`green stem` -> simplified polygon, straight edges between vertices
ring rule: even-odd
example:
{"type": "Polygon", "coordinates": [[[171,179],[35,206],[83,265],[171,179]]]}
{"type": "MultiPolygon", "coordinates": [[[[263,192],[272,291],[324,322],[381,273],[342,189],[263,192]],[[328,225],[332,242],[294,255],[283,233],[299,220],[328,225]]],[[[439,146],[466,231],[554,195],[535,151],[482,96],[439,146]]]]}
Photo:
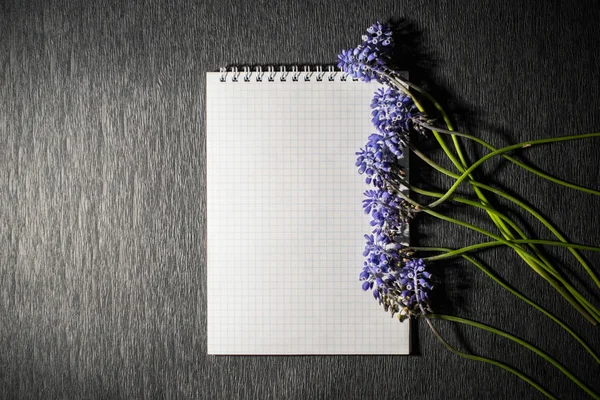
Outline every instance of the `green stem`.
{"type": "MultiPolygon", "coordinates": [[[[407,89],[412,85],[405,81],[401,81],[396,78],[395,77],[385,73],[380,73],[391,82],[389,83],[395,83],[397,89],[401,90],[405,94],[411,99],[417,108],[421,113],[426,114],[425,108],[423,106],[413,94],[407,89]]],[[[460,172],[464,171],[459,160],[457,160],[453,153],[450,150],[441,136],[436,130],[431,130],[434,136],[440,145],[440,146],[444,152],[451,161],[460,172]]]]}
{"type": "MultiPolygon", "coordinates": [[[[476,181],[468,181],[471,185],[475,186],[498,195],[516,204],[528,212],[537,219],[558,238],[561,242],[568,243],[565,237],[548,221],[539,213],[522,201],[502,191],[476,181]]],[[[416,149],[412,148],[413,152],[425,162],[441,173],[452,177],[458,179],[460,176],[440,166],[416,149]]],[[[598,287],[600,287],[600,280],[592,270],[587,263],[579,254],[575,249],[569,249],[598,287]]]]}
{"type": "Polygon", "coordinates": [[[559,370],[593,398],[596,399],[600,399],[600,395],[597,393],[576,377],[564,366],[551,356],[535,346],[526,341],[506,332],[488,325],[467,319],[458,317],[438,314],[431,314],[430,317],[460,323],[481,329],[508,339],[523,346],[549,362],[559,370]]]}
{"type": "MultiPolygon", "coordinates": [[[[449,258],[475,251],[492,247],[504,245],[504,243],[497,241],[489,241],[491,242],[486,242],[468,246],[455,250],[454,250],[442,255],[425,258],[423,259],[427,261],[434,261],[442,259],[449,258]]],[[[519,244],[537,244],[561,247],[574,247],[583,250],[587,250],[596,252],[600,252],[600,247],[589,246],[577,244],[566,244],[562,242],[533,239],[528,239],[516,240],[517,239],[509,241],[512,243],[519,244]]]]}
{"type": "MultiPolygon", "coordinates": [[[[453,127],[449,117],[442,106],[427,92],[410,82],[406,82],[406,85],[422,95],[431,102],[442,116],[447,126],[448,130],[438,130],[451,135],[453,139],[456,139],[453,127]]],[[[600,287],[600,281],[582,257],[573,248],[568,249],[576,258],[595,282],[598,287],[600,287]]],[[[600,323],[600,313],[590,304],[573,288],[569,284],[568,290],[577,297],[583,299],[583,305],[594,317],[600,323]]],[[[495,224],[503,234],[506,239],[514,239],[514,237],[501,219],[487,211],[495,224]]],[[[532,245],[530,246],[538,257],[546,266],[549,271],[556,271],[547,258],[532,245]]],[[[483,202],[488,202],[477,186],[473,186],[478,198],[483,202]]],[[[519,165],[535,173],[537,171],[522,163],[504,154],[510,161],[514,160],[519,165]]],[[[551,180],[557,183],[565,182],[556,179],[540,172],[538,176],[547,177],[551,180]]],[[[461,150],[457,141],[453,140],[457,151],[461,156],[461,150]]],[[[520,229],[515,231],[522,237],[526,238],[520,229]]],[[[439,134],[437,130],[430,129],[437,138],[439,134]]],[[[466,164],[464,158],[460,158],[466,168],[466,164]]],[[[472,175],[468,174],[468,178],[473,182],[472,175]]],[[[527,262],[522,253],[517,253],[527,262]]],[[[567,184],[577,188],[582,188],[575,185],[567,184]]],[[[566,242],[564,238],[561,239],[559,234],[559,239],[566,242]]],[[[509,224],[513,229],[515,225],[509,224]]],[[[493,147],[492,151],[497,151],[493,147]]]]}
{"type": "MultiPolygon", "coordinates": [[[[572,294],[578,301],[575,300],[564,288],[570,286],[563,278],[556,278],[563,286],[560,285],[556,280],[549,276],[543,267],[541,262],[525,252],[521,252],[520,254],[524,260],[531,266],[533,270],[545,279],[578,311],[592,324],[596,326],[597,320],[594,313],[598,311],[582,296],[577,292],[572,294]],[[590,312],[590,308],[595,310],[590,312]]],[[[520,248],[510,241],[504,239],[490,232],[466,222],[454,219],[428,209],[423,209],[424,212],[448,222],[451,222],[483,234],[504,244],[519,252],[520,248]]]]}
{"type": "MultiPolygon", "coordinates": [[[[396,82],[398,88],[408,95],[414,102],[420,111],[425,114],[424,108],[408,89],[411,87],[426,97],[436,108],[442,115],[450,131],[452,131],[453,127],[449,118],[441,106],[431,95],[409,82],[399,80],[384,74],[392,83],[396,82]]],[[[535,259],[518,247],[512,247],[523,259],[530,266],[537,271],[537,267],[533,263],[540,265],[552,273],[557,274],[556,270],[551,264],[537,249],[533,248],[540,261],[535,259]]],[[[431,130],[444,151],[460,172],[464,172],[469,177],[472,184],[476,183],[465,169],[466,165],[464,158],[462,160],[464,167],[460,164],[449,150],[440,136],[436,131],[431,130]]],[[[572,294],[577,298],[596,321],[600,322],[600,312],[593,307],[590,303],[573,288],[569,285],[565,285],[572,294]]],[[[494,214],[488,211],[491,219],[506,239],[515,239],[501,218],[494,214]]],[[[473,185],[476,193],[483,205],[490,203],[479,189],[478,185],[473,185]]],[[[569,249],[582,264],[589,274],[591,270],[574,249],[569,249]]],[[[457,141],[455,139],[454,143],[457,148],[457,153],[461,151],[457,141]]],[[[593,272],[591,277],[595,278],[593,272]]],[[[520,235],[525,238],[525,234],[520,235]]],[[[522,232],[519,228],[518,233],[522,232]]]]}
{"type": "Polygon", "coordinates": [[[448,198],[460,185],[464,180],[468,179],[470,174],[479,166],[489,159],[502,154],[513,150],[520,149],[542,144],[553,143],[572,140],[577,140],[589,138],[600,137],[600,133],[589,133],[587,134],[575,135],[552,138],[534,140],[520,143],[502,148],[492,152],[484,156],[478,160],[461,175],[443,197],[432,203],[427,207],[432,208],[440,204],[448,198]]]}
{"type": "MultiPolygon", "coordinates": [[[[452,136],[453,143],[460,159],[460,165],[447,148],[444,141],[436,130],[431,130],[440,145],[459,171],[464,172],[467,168],[467,163],[464,157],[459,143],[456,137],[452,136]]],[[[400,85],[404,84],[409,88],[415,90],[426,98],[438,111],[442,116],[450,132],[454,130],[452,123],[449,117],[442,106],[428,93],[417,86],[409,82],[404,82],[401,80],[397,80],[400,85]]],[[[488,210],[488,214],[505,239],[514,239],[514,236],[504,222],[504,220],[488,210]]],[[[532,245],[530,245],[539,259],[546,269],[557,275],[557,272],[550,262],[532,245]]],[[[492,211],[493,208],[482,191],[476,185],[473,188],[482,205],[487,205],[492,211]]],[[[515,229],[516,225],[509,220],[506,221],[521,237],[526,238],[526,237],[520,228],[515,229]]],[[[528,259],[527,254],[522,250],[515,250],[523,259],[526,263],[533,267],[528,259]]],[[[411,97],[421,112],[425,115],[424,109],[422,106],[412,94],[408,93],[411,97]]],[[[474,181],[473,176],[469,174],[469,180],[474,181]]],[[[600,315],[597,319],[600,323],[600,315]]],[[[575,291],[578,296],[580,294],[575,291]]],[[[404,91],[409,93],[409,90],[404,91]]]]}
{"type": "Polygon", "coordinates": [[[430,318],[424,317],[435,337],[451,352],[461,357],[472,360],[487,363],[501,368],[517,376],[521,379],[528,383],[547,397],[551,399],[558,399],[556,397],[526,375],[514,368],[502,362],[485,357],[470,354],[459,351],[448,343],[439,333],[435,328],[429,319],[430,318]]]}
{"type": "MultiPolygon", "coordinates": [[[[505,215],[493,208],[480,203],[476,202],[456,196],[451,196],[451,200],[478,208],[486,210],[490,215],[493,214],[501,220],[505,222],[523,239],[528,239],[524,232],[511,220],[505,215]]],[[[546,269],[556,277],[559,273],[552,265],[537,248],[535,245],[530,243],[529,246],[531,248],[544,264],[546,269]]],[[[432,197],[440,197],[444,194],[425,190],[412,186],[405,182],[405,184],[408,188],[416,193],[432,197]]],[[[504,235],[507,240],[514,240],[514,236],[510,235],[504,235]]]]}
{"type": "MultiPolygon", "coordinates": [[[[600,196],[600,191],[581,186],[556,178],[524,163],[508,155],[503,154],[502,157],[520,167],[542,178],[557,184],[594,195],[600,196]]],[[[415,122],[427,129],[431,130],[435,129],[438,133],[442,133],[466,138],[480,144],[490,150],[495,151],[498,149],[486,142],[472,135],[464,133],[432,126],[422,122],[415,122]]]]}
{"type": "MultiPolygon", "coordinates": [[[[564,285],[567,289],[584,307],[594,318],[600,322],[596,316],[595,308],[573,287],[569,284],[543,255],[531,240],[529,240],[522,230],[507,217],[505,215],[494,209],[479,203],[458,197],[452,195],[451,199],[457,202],[469,205],[486,210],[490,215],[494,215],[502,221],[506,221],[513,230],[518,233],[543,263],[538,264],[561,282],[565,282],[564,285]]],[[[443,194],[428,191],[412,186],[407,183],[403,184],[416,193],[434,197],[439,197],[443,194]]],[[[530,264],[527,254],[521,254],[524,250],[521,246],[521,250],[516,252],[522,257],[526,263],[530,264]]],[[[565,247],[573,248],[562,242],[553,242],[560,243],[565,247]]],[[[517,243],[513,237],[510,242],[517,243]]]]}
{"type": "MultiPolygon", "coordinates": [[[[521,300],[530,305],[545,315],[560,326],[582,345],[582,346],[595,360],[600,365],[600,358],[588,344],[574,331],[566,324],[556,316],[515,289],[477,261],[471,257],[463,254],[462,257],[473,264],[494,281],[521,300]]],[[[448,254],[453,252],[453,249],[444,248],[422,247],[411,247],[412,250],[442,252],[448,254]]],[[[424,260],[431,260],[431,258],[424,258],[424,260]]]]}
{"type": "Polygon", "coordinates": [[[516,251],[530,267],[547,281],[579,312],[592,324],[596,325],[597,321],[594,314],[595,308],[580,294],[574,288],[568,292],[563,288],[571,286],[559,274],[556,278],[563,286],[547,274],[544,264],[529,254],[523,251],[519,246],[488,231],[471,224],[458,220],[452,218],[428,209],[409,197],[393,184],[389,181],[388,184],[398,195],[416,208],[426,213],[448,222],[451,222],[483,234],[501,242],[516,251]]]}
{"type": "MultiPolygon", "coordinates": [[[[442,117],[449,131],[454,131],[453,125],[448,115],[443,108],[439,102],[430,94],[416,85],[410,82],[406,82],[407,86],[412,89],[416,91],[421,95],[427,99],[436,109],[442,117]]],[[[455,136],[452,136],[452,140],[456,151],[460,160],[460,168],[457,164],[458,169],[463,171],[467,168],[468,164],[464,155],[461,148],[460,144],[455,136]]],[[[424,110],[419,110],[422,112],[424,110]]]]}
{"type": "MultiPolygon", "coordinates": [[[[430,94],[416,85],[410,82],[405,82],[407,87],[414,90],[420,94],[432,104],[441,115],[449,131],[454,131],[454,128],[449,116],[439,102],[430,94]]],[[[460,160],[460,166],[454,159],[453,162],[459,171],[463,172],[467,169],[468,164],[464,156],[460,145],[456,137],[452,136],[453,143],[460,160]]],[[[491,219],[506,239],[514,239],[514,237],[504,222],[496,216],[489,212],[488,213],[491,219]]],[[[481,203],[491,205],[486,197],[478,187],[473,187],[474,190],[481,203]]],[[[437,131],[431,130],[439,144],[445,145],[445,143],[437,131]]],[[[546,263],[548,267],[552,268],[551,264],[540,254],[536,251],[541,260],[546,263]]],[[[469,173],[469,179],[474,180],[473,176],[469,173]]],[[[421,111],[424,113],[421,106],[421,111]]]]}
{"type": "MultiPolygon", "coordinates": [[[[494,209],[474,201],[455,196],[451,196],[451,200],[485,210],[496,215],[498,217],[506,222],[514,230],[521,236],[523,240],[519,240],[511,239],[511,242],[527,244],[536,252],[540,258],[544,258],[534,244],[544,244],[561,247],[576,248],[584,250],[596,251],[600,251],[600,247],[581,245],[573,245],[569,242],[561,242],[541,240],[534,240],[528,239],[522,230],[504,214],[494,209]]],[[[429,191],[410,185],[403,180],[403,184],[416,193],[432,197],[442,197],[441,193],[429,191]]],[[[558,277],[558,272],[549,262],[546,269],[555,276],[558,277]]]]}
{"type": "MultiPolygon", "coordinates": [[[[571,285],[560,274],[549,262],[542,262],[536,259],[526,252],[522,247],[515,243],[514,239],[510,239],[511,246],[531,268],[543,277],[565,297],[570,302],[570,296],[564,296],[563,289],[556,286],[554,281],[548,280],[545,275],[537,271],[540,267],[551,275],[563,285],[595,321],[591,323],[600,322],[597,309],[571,285]]],[[[499,238],[490,232],[464,222],[447,217],[441,216],[443,220],[461,225],[484,234],[493,238],[499,238]]],[[[403,198],[417,208],[424,209],[421,205],[407,196],[397,187],[390,182],[387,184],[403,198]]],[[[436,197],[440,195],[439,193],[431,192],[411,186],[405,181],[400,178],[400,183],[417,193],[436,197]]],[[[488,206],[457,197],[453,197],[454,200],[480,208],[486,209],[488,206]]],[[[493,209],[489,209],[490,215],[495,215],[503,219],[508,220],[512,227],[515,225],[503,214],[493,209]]],[[[528,245],[540,256],[541,260],[545,260],[533,243],[528,245]]],[[[525,241],[529,240],[520,229],[516,227],[518,233],[522,236],[525,241]]],[[[507,244],[503,240],[501,244],[507,244]]]]}

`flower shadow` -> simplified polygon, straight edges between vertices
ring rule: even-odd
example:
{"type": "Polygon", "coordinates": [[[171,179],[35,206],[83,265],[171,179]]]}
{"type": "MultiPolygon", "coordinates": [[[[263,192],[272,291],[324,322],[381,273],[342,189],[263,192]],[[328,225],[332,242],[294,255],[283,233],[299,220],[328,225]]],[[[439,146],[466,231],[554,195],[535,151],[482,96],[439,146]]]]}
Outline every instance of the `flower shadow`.
{"type": "Polygon", "coordinates": [[[457,120],[462,120],[471,116],[473,107],[457,100],[459,96],[449,90],[447,86],[436,80],[435,69],[442,61],[432,56],[432,52],[427,49],[424,43],[422,31],[415,22],[402,18],[391,20],[390,25],[393,31],[394,50],[390,55],[389,65],[392,70],[407,72],[410,81],[424,89],[436,99],[448,111],[452,111],[448,114],[457,120]]]}

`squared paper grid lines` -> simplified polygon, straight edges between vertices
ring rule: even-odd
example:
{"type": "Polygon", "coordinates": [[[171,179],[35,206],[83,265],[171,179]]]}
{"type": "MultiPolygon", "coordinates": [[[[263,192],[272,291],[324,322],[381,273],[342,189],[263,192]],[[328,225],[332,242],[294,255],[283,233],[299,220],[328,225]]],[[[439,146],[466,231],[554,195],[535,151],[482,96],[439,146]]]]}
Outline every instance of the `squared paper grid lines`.
{"type": "Polygon", "coordinates": [[[372,130],[369,105],[377,85],[350,81],[280,82],[277,75],[275,82],[220,82],[220,73],[207,73],[208,294],[208,354],[407,354],[409,350],[409,323],[400,323],[381,310],[370,294],[362,291],[357,277],[363,262],[364,234],[369,231],[369,218],[361,211],[362,193],[368,188],[354,166],[356,150],[363,146],[372,130]]]}

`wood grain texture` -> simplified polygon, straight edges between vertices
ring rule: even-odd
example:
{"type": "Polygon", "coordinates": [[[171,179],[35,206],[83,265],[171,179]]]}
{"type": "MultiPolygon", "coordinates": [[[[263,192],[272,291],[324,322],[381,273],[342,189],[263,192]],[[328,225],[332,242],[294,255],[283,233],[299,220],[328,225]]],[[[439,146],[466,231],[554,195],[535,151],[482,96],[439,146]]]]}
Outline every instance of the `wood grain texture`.
{"type": "MultiPolygon", "coordinates": [[[[0,2],[0,384],[0,396],[7,399],[46,398],[206,398],[307,399],[390,398],[437,399],[460,398],[538,398],[540,394],[515,377],[496,368],[455,357],[439,345],[423,325],[416,326],[417,354],[410,357],[212,357],[206,356],[206,326],[204,73],[228,65],[332,63],[338,51],[356,43],[359,33],[375,19],[407,18],[421,35],[422,49],[431,61],[425,76],[449,95],[460,126],[497,145],[529,139],[600,130],[600,6],[597,2],[393,1],[276,2],[200,1],[80,2],[68,0],[19,2],[0,2]]],[[[600,392],[599,368],[564,332],[467,265],[457,262],[438,268],[447,302],[437,307],[501,327],[543,347],[600,392]]],[[[481,172],[523,197],[555,222],[572,241],[600,245],[600,199],[543,182],[499,160],[486,165],[481,172]]],[[[526,372],[562,398],[582,398],[585,394],[547,363],[501,338],[442,322],[438,329],[463,348],[501,359],[526,372]]],[[[532,148],[521,155],[535,166],[575,183],[600,188],[600,140],[532,148]]],[[[505,248],[480,255],[497,273],[565,320],[600,352],[599,328],[589,326],[505,248]]],[[[431,220],[420,221],[420,244],[457,246],[482,239],[475,234],[431,220]]],[[[561,249],[548,251],[572,277],[583,277],[573,258],[561,249]]],[[[462,208],[454,214],[491,228],[484,216],[462,208]]],[[[537,237],[551,238],[539,224],[523,214],[523,220],[537,237]]],[[[599,254],[585,255],[598,272],[599,254]]],[[[431,184],[448,184],[432,174],[431,184]]]]}

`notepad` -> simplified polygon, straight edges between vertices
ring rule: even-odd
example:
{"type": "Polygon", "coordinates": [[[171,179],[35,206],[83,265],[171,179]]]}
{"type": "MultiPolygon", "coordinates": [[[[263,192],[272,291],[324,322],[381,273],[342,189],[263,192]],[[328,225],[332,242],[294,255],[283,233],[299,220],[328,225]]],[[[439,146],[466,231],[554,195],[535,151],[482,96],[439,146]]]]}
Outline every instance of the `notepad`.
{"type": "Polygon", "coordinates": [[[364,234],[370,232],[369,217],[362,210],[363,193],[368,187],[355,166],[355,152],[364,145],[373,130],[369,105],[379,84],[353,81],[341,73],[332,71],[281,72],[270,69],[263,73],[230,71],[207,74],[207,321],[207,353],[218,355],[409,354],[409,321],[401,323],[378,305],[371,293],[362,291],[358,276],[363,266],[364,234]]]}

